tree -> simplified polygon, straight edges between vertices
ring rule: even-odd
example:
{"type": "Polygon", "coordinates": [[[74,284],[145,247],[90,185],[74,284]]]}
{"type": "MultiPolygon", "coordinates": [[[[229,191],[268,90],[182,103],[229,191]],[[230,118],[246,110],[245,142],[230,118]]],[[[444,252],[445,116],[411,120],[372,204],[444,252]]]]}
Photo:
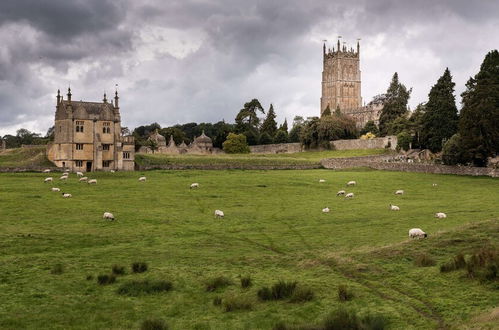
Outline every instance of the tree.
{"type": "Polygon", "coordinates": [[[154,154],[155,151],[158,150],[158,146],[156,142],[157,141],[152,140],[148,140],[147,144],[150,149],[151,149],[153,154],[154,154]]]}
{"type": "Polygon", "coordinates": [[[456,132],[444,145],[442,151],[442,160],[444,164],[449,165],[455,165],[461,163],[466,163],[465,152],[462,147],[462,140],[460,134],[456,132]]]}
{"type": "Polygon", "coordinates": [[[374,121],[371,120],[367,122],[364,127],[360,132],[361,135],[363,135],[370,132],[371,133],[377,136],[379,135],[379,130],[374,121]]]}
{"type": "Polygon", "coordinates": [[[267,113],[267,116],[261,126],[260,130],[260,134],[267,133],[269,137],[270,137],[274,136],[276,131],[277,131],[277,124],[275,120],[276,116],[274,109],[272,103],[267,113]]]}
{"type": "Polygon", "coordinates": [[[410,146],[412,138],[409,132],[405,131],[398,133],[397,136],[397,150],[402,149],[406,151],[410,150],[410,146]]]}
{"type": "Polygon", "coordinates": [[[177,146],[183,142],[189,142],[184,132],[179,128],[174,126],[174,127],[163,128],[159,130],[158,129],[159,135],[160,134],[165,137],[167,145],[169,143],[170,137],[171,136],[173,136],[174,141],[177,146]]]}
{"type": "Polygon", "coordinates": [[[259,144],[265,145],[268,144],[272,144],[273,142],[273,138],[266,132],[264,132],[260,135],[259,144]]]}
{"type": "Polygon", "coordinates": [[[276,133],[274,137],[274,143],[287,143],[288,141],[288,135],[287,131],[279,129],[276,133]]]}
{"type": "Polygon", "coordinates": [[[426,106],[424,103],[420,103],[412,113],[409,119],[409,123],[413,134],[412,145],[413,148],[420,148],[422,147],[421,140],[421,135],[423,124],[423,116],[426,110],[426,106]]]}
{"type": "Polygon", "coordinates": [[[36,142],[36,138],[40,138],[40,134],[32,132],[26,129],[22,128],[16,131],[16,137],[18,140],[19,145],[28,145],[35,144],[36,142]]]}
{"type": "Polygon", "coordinates": [[[465,158],[477,166],[485,166],[487,163],[487,157],[496,156],[499,152],[499,53],[496,49],[487,54],[481,66],[479,71],[474,78],[470,78],[467,83],[465,92],[462,93],[462,108],[459,121],[459,133],[461,137],[462,146],[466,152],[465,158]]]}
{"type": "Polygon", "coordinates": [[[379,125],[380,135],[387,135],[388,131],[389,124],[397,118],[406,114],[407,112],[407,105],[412,89],[408,89],[402,84],[399,81],[397,71],[393,76],[392,80],[385,96],[384,105],[380,117],[379,125]]]}
{"type": "Polygon", "coordinates": [[[288,125],[286,117],[282,125],[280,125],[279,130],[281,130],[285,132],[286,132],[286,136],[288,132],[288,125]]]}
{"type": "Polygon", "coordinates": [[[323,111],[322,115],[323,117],[327,116],[331,116],[332,115],[329,104],[328,104],[324,111],[323,111]]]}
{"type": "Polygon", "coordinates": [[[236,125],[236,129],[238,132],[242,132],[250,130],[251,131],[258,131],[260,120],[258,116],[258,112],[259,113],[265,114],[265,112],[259,101],[256,99],[254,99],[249,102],[245,103],[243,109],[240,110],[235,119],[236,125]]]}
{"type": "Polygon", "coordinates": [[[235,125],[226,123],[225,121],[219,121],[213,125],[213,146],[218,148],[222,148],[223,147],[223,143],[226,139],[229,133],[234,132],[235,130],[235,125]]]}
{"type": "Polygon", "coordinates": [[[452,77],[448,68],[446,68],[443,75],[439,78],[437,82],[431,89],[429,95],[429,99],[426,105],[426,111],[423,116],[422,121],[421,144],[433,152],[441,152],[444,141],[448,139],[457,132],[458,118],[457,109],[455,103],[454,88],[455,84],[452,80],[452,77]]]}
{"type": "Polygon", "coordinates": [[[223,143],[223,150],[227,153],[231,154],[238,153],[249,153],[249,148],[246,140],[246,136],[243,134],[228,133],[230,134],[227,136],[227,140],[223,143]]]}
{"type": "Polygon", "coordinates": [[[48,140],[48,141],[52,141],[54,140],[55,132],[55,126],[51,126],[47,131],[47,132],[44,138],[48,140]]]}
{"type": "Polygon", "coordinates": [[[412,129],[410,121],[408,117],[408,114],[405,114],[396,118],[387,125],[387,135],[398,135],[399,133],[406,132],[411,132],[412,129]]]}
{"type": "Polygon", "coordinates": [[[319,144],[318,128],[320,121],[318,117],[310,117],[305,121],[304,121],[303,125],[300,131],[300,140],[301,144],[307,148],[318,148],[319,144]]]}
{"type": "Polygon", "coordinates": [[[304,120],[302,116],[296,116],[293,120],[293,125],[288,137],[289,142],[293,143],[300,142],[300,138],[301,132],[302,129],[304,124],[304,120]]]}

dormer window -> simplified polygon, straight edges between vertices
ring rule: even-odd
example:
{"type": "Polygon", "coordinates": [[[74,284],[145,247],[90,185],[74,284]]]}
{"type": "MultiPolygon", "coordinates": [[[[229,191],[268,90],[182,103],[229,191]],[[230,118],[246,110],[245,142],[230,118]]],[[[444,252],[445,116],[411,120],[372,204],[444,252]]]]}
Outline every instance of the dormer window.
{"type": "Polygon", "coordinates": [[[76,126],[75,128],[76,132],[84,132],[84,121],[76,121],[76,126]]]}
{"type": "Polygon", "coordinates": [[[110,122],[104,122],[103,125],[103,133],[106,134],[110,134],[111,130],[110,129],[110,122]]]}

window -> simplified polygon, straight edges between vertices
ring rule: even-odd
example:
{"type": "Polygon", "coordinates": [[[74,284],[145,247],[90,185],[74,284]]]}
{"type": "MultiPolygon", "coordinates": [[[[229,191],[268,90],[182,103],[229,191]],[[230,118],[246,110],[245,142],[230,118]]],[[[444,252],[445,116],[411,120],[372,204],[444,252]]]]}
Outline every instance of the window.
{"type": "Polygon", "coordinates": [[[76,132],[83,132],[84,130],[84,121],[76,121],[76,126],[75,128],[76,132]]]}
{"type": "Polygon", "coordinates": [[[110,134],[110,124],[112,123],[108,122],[103,122],[103,133],[106,134],[110,134]]]}
{"type": "Polygon", "coordinates": [[[106,160],[108,161],[103,161],[102,166],[105,167],[109,167],[111,163],[111,161],[110,161],[106,160]]]}
{"type": "Polygon", "coordinates": [[[126,151],[124,152],[123,153],[123,159],[130,159],[130,152],[126,151]]]}
{"type": "Polygon", "coordinates": [[[108,150],[106,151],[110,150],[110,144],[103,144],[102,146],[102,150],[108,150]]]}
{"type": "Polygon", "coordinates": [[[78,167],[82,167],[83,165],[83,161],[81,160],[76,160],[75,162],[75,166],[78,167]]]}
{"type": "Polygon", "coordinates": [[[83,150],[83,144],[76,144],[76,150],[83,150]]]}

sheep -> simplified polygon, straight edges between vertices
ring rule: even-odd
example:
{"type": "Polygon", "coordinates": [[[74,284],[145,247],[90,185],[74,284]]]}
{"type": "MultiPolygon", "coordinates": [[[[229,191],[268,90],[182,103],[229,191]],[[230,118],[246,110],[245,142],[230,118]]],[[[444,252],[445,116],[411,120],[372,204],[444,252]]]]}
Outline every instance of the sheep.
{"type": "Polygon", "coordinates": [[[214,214],[216,218],[223,218],[224,216],[224,212],[220,210],[215,210],[214,214]]]}
{"type": "Polygon", "coordinates": [[[390,210],[395,211],[399,211],[400,209],[398,206],[390,204],[390,210]]]}
{"type": "Polygon", "coordinates": [[[394,193],[397,195],[403,195],[404,194],[404,190],[398,190],[394,193]]]}
{"type": "Polygon", "coordinates": [[[78,171],[76,174],[78,176],[79,176],[83,177],[83,173],[78,171]]]}
{"type": "Polygon", "coordinates": [[[110,173],[115,173],[115,170],[110,170],[110,173]]]}
{"type": "Polygon", "coordinates": [[[54,192],[60,192],[60,188],[54,187],[50,189],[54,192]]]}
{"type": "Polygon", "coordinates": [[[67,180],[68,178],[69,177],[64,175],[59,178],[61,180],[67,180]]]}
{"type": "Polygon", "coordinates": [[[319,183],[323,183],[327,181],[323,179],[321,179],[320,178],[319,183]]]}
{"type": "Polygon", "coordinates": [[[95,179],[90,179],[92,180],[88,180],[87,183],[90,184],[97,184],[97,180],[95,179]]]}
{"type": "Polygon", "coordinates": [[[51,170],[50,169],[47,169],[43,170],[43,173],[50,173],[51,170]]]}
{"type": "Polygon", "coordinates": [[[349,186],[355,186],[356,185],[356,181],[349,181],[349,183],[348,181],[346,185],[349,186]]]}
{"type": "Polygon", "coordinates": [[[354,197],[354,193],[349,193],[345,195],[345,198],[353,198],[354,197]]]}
{"type": "Polygon", "coordinates": [[[331,210],[327,207],[325,208],[323,208],[322,211],[324,213],[329,213],[330,211],[331,210]]]}
{"type": "Polygon", "coordinates": [[[346,194],[345,190],[341,190],[337,192],[336,196],[346,195],[344,194],[346,194]]]}
{"type": "Polygon", "coordinates": [[[65,198],[71,198],[72,196],[72,194],[68,193],[66,193],[62,192],[62,197],[65,198]]]}
{"type": "Polygon", "coordinates": [[[53,178],[52,177],[48,177],[44,179],[45,184],[47,182],[53,182],[53,178]]]}
{"type": "Polygon", "coordinates": [[[437,186],[437,183],[433,183],[432,186],[435,187],[437,186]]]}
{"type": "Polygon", "coordinates": [[[199,188],[199,184],[197,183],[193,183],[190,185],[190,189],[197,188],[199,188]]]}
{"type": "Polygon", "coordinates": [[[104,212],[103,217],[103,219],[111,220],[115,220],[115,218],[113,214],[109,212],[104,212]]]}
{"type": "Polygon", "coordinates": [[[428,235],[423,231],[419,228],[413,228],[409,230],[409,237],[412,238],[426,238],[428,235]]]}
{"type": "Polygon", "coordinates": [[[145,182],[146,181],[146,177],[144,176],[141,177],[137,180],[140,182],[145,182]]]}
{"type": "Polygon", "coordinates": [[[88,179],[88,177],[84,176],[86,177],[81,177],[79,180],[79,182],[86,182],[88,179]]]}
{"type": "Polygon", "coordinates": [[[435,215],[436,218],[442,219],[447,217],[447,215],[445,213],[441,212],[437,212],[435,215]]]}

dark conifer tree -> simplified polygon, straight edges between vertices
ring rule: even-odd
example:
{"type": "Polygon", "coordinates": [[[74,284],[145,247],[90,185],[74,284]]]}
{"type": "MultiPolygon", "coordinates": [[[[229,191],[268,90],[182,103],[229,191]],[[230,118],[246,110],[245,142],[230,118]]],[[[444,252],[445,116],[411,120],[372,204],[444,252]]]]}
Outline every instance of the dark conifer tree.
{"type": "Polygon", "coordinates": [[[272,138],[275,134],[277,130],[276,115],[272,103],[267,113],[267,116],[264,121],[262,125],[260,130],[261,134],[266,133],[272,138]]]}
{"type": "Polygon", "coordinates": [[[379,125],[380,134],[384,136],[388,133],[389,126],[391,122],[407,113],[407,105],[412,89],[408,89],[402,84],[399,81],[397,72],[395,72],[389,87],[386,94],[386,99],[384,100],[384,104],[383,109],[380,116],[379,125]]]}

